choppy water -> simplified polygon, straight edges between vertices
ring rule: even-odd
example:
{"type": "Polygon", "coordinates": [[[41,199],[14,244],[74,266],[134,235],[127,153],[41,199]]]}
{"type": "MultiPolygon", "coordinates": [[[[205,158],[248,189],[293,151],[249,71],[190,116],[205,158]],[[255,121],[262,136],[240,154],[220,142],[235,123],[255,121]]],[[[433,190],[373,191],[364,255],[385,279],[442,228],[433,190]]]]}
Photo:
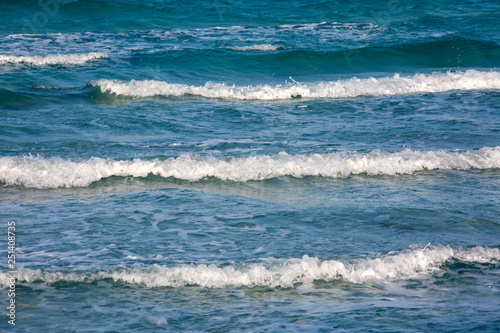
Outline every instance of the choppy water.
{"type": "Polygon", "coordinates": [[[8,304],[7,221],[16,222],[16,326],[9,325],[6,314],[0,322],[0,330],[20,332],[123,332],[127,331],[292,332],[314,331],[413,332],[499,331],[500,325],[500,162],[500,4],[492,1],[257,1],[135,1],[52,1],[3,1],[0,5],[0,206],[3,241],[0,281],[4,288],[0,303],[4,310],[8,304]]]}

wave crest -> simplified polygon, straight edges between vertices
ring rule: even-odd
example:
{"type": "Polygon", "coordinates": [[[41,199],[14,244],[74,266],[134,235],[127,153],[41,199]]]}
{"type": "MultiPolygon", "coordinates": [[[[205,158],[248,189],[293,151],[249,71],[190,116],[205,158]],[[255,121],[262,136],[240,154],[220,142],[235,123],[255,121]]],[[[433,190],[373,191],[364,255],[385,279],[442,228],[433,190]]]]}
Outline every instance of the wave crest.
{"type": "Polygon", "coordinates": [[[390,175],[409,174],[424,170],[460,170],[500,168],[500,147],[478,149],[459,152],[435,151],[414,151],[407,149],[400,152],[390,153],[378,150],[368,153],[349,153],[345,152],[324,154],[300,155],[292,155],[281,153],[272,156],[262,155],[243,158],[228,157],[222,158],[185,155],[175,158],[147,160],[140,159],[128,160],[117,160],[94,157],[86,161],[77,162],[56,157],[48,158],[27,156],[23,157],[0,157],[0,181],[8,185],[18,185],[38,188],[83,187],[107,177],[120,176],[146,177],[150,175],[156,175],[166,178],[170,177],[190,181],[197,181],[207,177],[215,177],[222,180],[237,181],[256,181],[285,176],[300,178],[307,176],[317,176],[334,178],[360,174],[375,175],[390,175]]]}
{"type": "Polygon", "coordinates": [[[52,54],[44,56],[20,56],[4,55],[0,55],[0,64],[5,64],[9,63],[14,64],[26,64],[35,66],[58,65],[81,65],[89,61],[102,58],[108,58],[107,54],[98,52],[92,52],[88,53],[66,54],[52,54]]]}
{"type": "Polygon", "coordinates": [[[110,93],[123,96],[136,97],[168,96],[175,97],[190,95],[211,98],[245,100],[281,100],[299,97],[306,98],[344,98],[364,96],[379,96],[441,92],[455,90],[500,89],[500,72],[485,72],[473,70],[469,70],[465,72],[421,74],[405,77],[396,74],[392,77],[373,78],[361,79],[355,78],[329,82],[305,83],[296,83],[288,85],[229,86],[225,84],[209,82],[202,86],[192,86],[184,84],[175,84],[162,81],[150,80],[141,81],[133,80],[129,82],[105,79],[90,82],[89,84],[100,89],[102,93],[110,93]]]}
{"type": "MultiPolygon", "coordinates": [[[[316,280],[329,281],[342,280],[354,283],[364,283],[371,280],[380,281],[405,280],[419,278],[426,278],[430,274],[437,271],[450,260],[455,260],[467,263],[498,263],[500,259],[500,249],[477,246],[472,248],[453,248],[449,246],[432,246],[423,250],[419,249],[408,250],[397,253],[392,253],[372,259],[359,259],[346,263],[336,260],[323,260],[305,255],[301,258],[267,260],[260,263],[225,266],[209,265],[184,265],[173,267],[156,264],[145,268],[103,270],[95,272],[88,272],[68,273],[44,271],[37,269],[19,269],[17,277],[18,281],[30,283],[42,282],[48,284],[64,281],[88,283],[105,279],[150,287],[174,287],[195,285],[206,288],[244,287],[255,287],[259,286],[292,288],[298,283],[311,283],[316,280]]],[[[7,286],[9,282],[7,273],[0,273],[0,284],[7,286]]]]}

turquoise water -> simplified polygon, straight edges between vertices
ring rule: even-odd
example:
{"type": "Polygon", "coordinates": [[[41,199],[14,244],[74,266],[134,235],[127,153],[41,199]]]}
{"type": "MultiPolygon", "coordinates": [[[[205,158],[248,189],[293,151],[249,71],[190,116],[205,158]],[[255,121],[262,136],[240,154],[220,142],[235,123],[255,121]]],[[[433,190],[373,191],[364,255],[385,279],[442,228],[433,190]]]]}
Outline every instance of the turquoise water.
{"type": "Polygon", "coordinates": [[[252,332],[441,332],[498,331],[500,327],[500,44],[500,3],[484,1],[258,1],[134,1],[3,1],[0,5],[0,210],[3,239],[0,306],[5,310],[9,303],[8,222],[16,222],[16,326],[8,323],[7,309],[0,323],[0,330],[16,332],[159,332],[163,331],[252,332]]]}

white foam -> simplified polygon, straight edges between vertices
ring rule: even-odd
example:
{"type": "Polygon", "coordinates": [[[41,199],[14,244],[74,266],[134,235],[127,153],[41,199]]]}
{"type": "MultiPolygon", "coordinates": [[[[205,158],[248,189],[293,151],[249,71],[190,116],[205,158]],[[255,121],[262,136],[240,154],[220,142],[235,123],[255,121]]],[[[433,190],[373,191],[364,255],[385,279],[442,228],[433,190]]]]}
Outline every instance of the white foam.
{"type": "Polygon", "coordinates": [[[240,46],[228,46],[222,48],[233,50],[236,51],[275,51],[284,48],[280,45],[266,44],[254,44],[256,45],[240,46]]]}
{"type": "Polygon", "coordinates": [[[239,181],[262,180],[285,176],[300,178],[305,176],[346,177],[359,174],[376,175],[392,175],[409,174],[424,170],[460,170],[500,168],[500,146],[491,148],[487,147],[478,150],[458,151],[414,151],[407,149],[400,152],[390,153],[378,150],[368,153],[344,152],[324,154],[300,155],[292,155],[281,153],[272,156],[262,155],[243,158],[221,158],[185,155],[175,158],[147,160],[140,159],[128,160],[105,159],[94,157],[85,161],[78,162],[57,157],[47,158],[29,156],[19,157],[0,157],[0,181],[8,185],[19,185],[38,188],[77,187],[85,187],[96,181],[113,176],[123,176],[144,177],[155,175],[167,178],[171,177],[191,181],[197,181],[207,177],[215,177],[222,180],[239,181]]]}
{"type": "Polygon", "coordinates": [[[141,81],[133,80],[129,82],[105,79],[89,82],[93,86],[97,87],[104,93],[112,93],[118,95],[134,97],[169,96],[178,96],[192,95],[210,98],[246,100],[280,100],[298,97],[307,98],[345,98],[363,96],[376,96],[429,93],[456,90],[500,89],[500,72],[485,72],[473,70],[469,70],[465,72],[454,72],[423,74],[417,74],[413,76],[403,77],[398,74],[390,77],[359,79],[355,78],[329,82],[305,83],[297,83],[285,85],[231,86],[223,84],[209,82],[202,86],[192,86],[184,84],[176,84],[152,80],[141,81]]]}
{"type": "Polygon", "coordinates": [[[35,66],[58,65],[81,65],[89,61],[102,58],[108,58],[107,54],[98,52],[92,52],[88,53],[66,54],[52,54],[44,56],[20,56],[4,55],[0,55],[0,64],[5,64],[9,63],[16,64],[21,64],[19,63],[27,64],[35,66]]]}
{"type": "MultiPolygon", "coordinates": [[[[432,246],[423,250],[421,248],[392,253],[372,259],[357,259],[344,261],[334,260],[322,260],[305,255],[301,258],[283,259],[269,259],[258,263],[226,266],[208,265],[188,265],[174,266],[154,265],[142,268],[101,270],[92,272],[63,273],[29,269],[18,269],[18,281],[30,283],[41,282],[49,284],[61,281],[82,282],[90,282],[106,279],[151,287],[173,287],[194,285],[207,288],[246,287],[266,286],[271,287],[293,287],[298,283],[309,284],[315,280],[329,281],[342,280],[354,283],[364,283],[368,281],[379,281],[384,282],[397,280],[418,279],[426,279],[431,274],[440,270],[447,261],[455,260],[467,263],[491,263],[498,264],[500,259],[500,250],[496,248],[481,247],[465,248],[454,248],[447,246],[432,246]]],[[[9,282],[7,273],[0,273],[0,283],[6,287],[9,282]]]]}

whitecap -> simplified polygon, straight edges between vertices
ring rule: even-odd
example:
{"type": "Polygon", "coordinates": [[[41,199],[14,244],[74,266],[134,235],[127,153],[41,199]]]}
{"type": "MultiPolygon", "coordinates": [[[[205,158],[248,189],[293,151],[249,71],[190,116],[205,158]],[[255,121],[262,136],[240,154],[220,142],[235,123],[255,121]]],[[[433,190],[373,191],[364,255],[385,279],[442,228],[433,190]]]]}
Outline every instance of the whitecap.
{"type": "Polygon", "coordinates": [[[182,155],[175,158],[145,160],[138,158],[131,160],[118,160],[95,157],[82,161],[75,161],[54,157],[48,158],[28,156],[18,157],[0,157],[0,181],[8,185],[16,185],[39,188],[76,187],[86,187],[92,183],[111,176],[131,177],[146,177],[150,175],[193,181],[198,181],[207,177],[213,177],[227,181],[257,181],[286,176],[298,178],[309,176],[315,176],[335,178],[363,174],[374,176],[383,175],[403,175],[425,170],[465,170],[476,169],[480,170],[500,168],[500,146],[498,147],[485,147],[478,150],[454,151],[415,151],[408,149],[393,153],[377,150],[369,153],[347,152],[339,152],[323,154],[291,155],[283,152],[276,155],[260,155],[239,158],[233,157],[220,158],[209,156],[182,155]]]}
{"type": "Polygon", "coordinates": [[[266,44],[253,44],[255,45],[237,46],[226,46],[221,48],[223,48],[232,50],[237,51],[274,51],[284,48],[280,45],[266,44]]]}
{"type": "Polygon", "coordinates": [[[26,64],[35,66],[58,65],[81,65],[93,60],[98,59],[104,58],[108,58],[107,54],[98,52],[92,52],[88,53],[66,54],[53,54],[42,56],[22,56],[4,55],[0,55],[0,64],[26,64]]]}
{"type": "Polygon", "coordinates": [[[238,86],[209,82],[202,86],[170,83],[162,81],[150,80],[141,81],[133,80],[128,82],[116,80],[102,79],[90,82],[89,84],[100,89],[102,93],[109,93],[123,96],[136,97],[168,96],[175,97],[190,95],[208,98],[244,100],[284,100],[298,97],[314,99],[333,98],[347,98],[363,96],[383,96],[431,93],[458,90],[471,90],[500,89],[500,72],[469,70],[465,72],[437,72],[430,74],[417,74],[413,76],[402,76],[395,74],[391,77],[339,80],[338,81],[307,83],[294,82],[293,84],[275,85],[238,86]]]}
{"type": "MultiPolygon", "coordinates": [[[[386,282],[395,280],[426,279],[432,274],[441,271],[443,266],[450,261],[458,261],[469,264],[482,263],[498,263],[500,259],[500,249],[479,246],[466,248],[436,245],[425,249],[419,248],[390,253],[366,259],[323,260],[305,255],[301,258],[281,259],[267,259],[258,263],[225,266],[200,264],[169,266],[156,264],[140,268],[125,269],[121,268],[104,270],[67,273],[25,268],[18,269],[17,279],[19,282],[32,283],[41,282],[47,284],[51,284],[63,281],[89,283],[105,279],[150,287],[175,287],[196,285],[203,288],[254,287],[258,286],[291,288],[299,284],[308,284],[318,280],[329,282],[339,280],[360,284],[370,281],[386,282]]],[[[7,287],[10,281],[8,273],[0,273],[0,284],[7,287]]]]}

